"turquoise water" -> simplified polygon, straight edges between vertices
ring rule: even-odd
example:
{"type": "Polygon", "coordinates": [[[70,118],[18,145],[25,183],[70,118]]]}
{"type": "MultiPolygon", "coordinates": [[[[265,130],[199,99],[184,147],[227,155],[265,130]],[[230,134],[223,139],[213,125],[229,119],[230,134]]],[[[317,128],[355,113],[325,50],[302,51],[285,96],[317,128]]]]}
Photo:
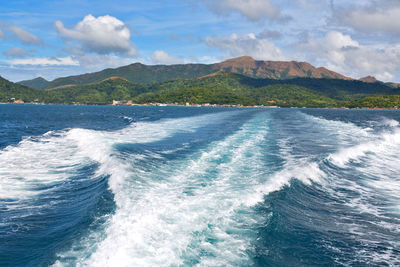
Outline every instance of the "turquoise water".
{"type": "Polygon", "coordinates": [[[218,108],[76,106],[0,105],[0,266],[329,266],[395,266],[400,264],[400,168],[399,159],[400,137],[400,114],[396,111],[299,109],[242,109],[218,108]]]}

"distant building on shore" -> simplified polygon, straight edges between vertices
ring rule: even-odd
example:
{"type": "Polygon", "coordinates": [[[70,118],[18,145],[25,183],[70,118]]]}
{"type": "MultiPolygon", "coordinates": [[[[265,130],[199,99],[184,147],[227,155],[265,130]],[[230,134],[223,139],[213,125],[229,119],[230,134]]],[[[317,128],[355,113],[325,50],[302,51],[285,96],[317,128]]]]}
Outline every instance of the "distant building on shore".
{"type": "Polygon", "coordinates": [[[133,104],[131,100],[113,100],[112,105],[120,105],[129,106],[133,104]]]}

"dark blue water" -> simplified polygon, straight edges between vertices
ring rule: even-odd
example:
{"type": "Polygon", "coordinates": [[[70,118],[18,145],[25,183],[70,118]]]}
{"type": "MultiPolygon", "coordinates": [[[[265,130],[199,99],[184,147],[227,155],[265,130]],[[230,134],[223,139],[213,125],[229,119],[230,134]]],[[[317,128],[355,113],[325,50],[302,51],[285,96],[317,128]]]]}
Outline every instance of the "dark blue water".
{"type": "Polygon", "coordinates": [[[6,105],[0,106],[0,266],[228,266],[396,266],[400,264],[400,127],[400,114],[396,111],[298,109],[241,109],[219,108],[6,105]]]}

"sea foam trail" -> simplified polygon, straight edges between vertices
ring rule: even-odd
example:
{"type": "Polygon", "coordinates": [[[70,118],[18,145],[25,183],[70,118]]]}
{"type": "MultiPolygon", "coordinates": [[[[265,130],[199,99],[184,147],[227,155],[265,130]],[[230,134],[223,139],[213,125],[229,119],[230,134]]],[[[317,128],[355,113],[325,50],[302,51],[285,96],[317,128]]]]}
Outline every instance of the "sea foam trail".
{"type": "Polygon", "coordinates": [[[179,131],[184,132],[191,131],[211,123],[218,123],[220,119],[231,115],[236,112],[222,112],[212,115],[204,115],[190,118],[168,119],[156,122],[143,122],[132,124],[126,128],[115,132],[99,131],[84,129],[74,129],[56,132],[49,132],[40,137],[33,137],[25,139],[15,146],[10,146],[0,151],[0,174],[2,178],[0,182],[0,198],[13,202],[31,198],[52,189],[55,184],[62,182],[74,175],[78,167],[93,162],[102,164],[97,174],[107,174],[106,168],[109,163],[112,146],[115,142],[135,142],[142,143],[151,142],[165,138],[179,131]]]}
{"type": "MultiPolygon", "coordinates": [[[[262,113],[243,125],[237,132],[221,141],[217,141],[187,157],[148,169],[135,164],[135,156],[130,157],[129,162],[118,159],[119,164],[117,168],[108,169],[110,176],[110,186],[114,193],[117,210],[109,221],[105,231],[106,237],[95,248],[84,240],[77,246],[87,247],[84,252],[76,253],[73,250],[59,256],[68,258],[72,256],[77,258],[76,264],[82,266],[156,266],[187,265],[216,266],[248,263],[248,253],[251,249],[251,242],[255,237],[254,226],[260,218],[250,208],[262,198],[261,192],[257,192],[257,188],[262,183],[264,171],[262,146],[267,134],[267,113],[262,113]],[[85,258],[93,252],[89,258],[85,258]]],[[[62,260],[55,265],[63,265],[62,260]]],[[[94,239],[97,233],[92,233],[94,239]]]]}
{"type": "Polygon", "coordinates": [[[83,158],[76,155],[77,145],[69,142],[67,137],[68,133],[64,132],[55,133],[50,132],[41,137],[25,139],[16,146],[9,146],[0,152],[0,174],[1,178],[0,185],[0,198],[12,202],[28,199],[52,189],[54,184],[61,182],[74,174],[77,164],[88,162],[83,158]]]}
{"type": "MultiPolygon", "coordinates": [[[[15,146],[10,146],[0,151],[0,173],[1,177],[0,184],[1,202],[0,207],[5,216],[0,218],[0,235],[10,239],[9,243],[16,247],[4,247],[14,253],[24,255],[19,248],[21,245],[20,236],[27,236],[26,243],[41,242],[37,238],[37,230],[57,222],[53,220],[47,220],[46,213],[51,218],[55,216],[62,226],[58,226],[56,230],[48,233],[49,238],[55,237],[64,238],[63,231],[71,232],[71,227],[79,227],[81,220],[85,219],[76,214],[74,210],[67,209],[77,206],[83,215],[89,213],[85,208],[93,207],[95,199],[102,193],[95,190],[105,190],[99,184],[111,174],[118,174],[109,182],[109,187],[113,187],[124,181],[128,176],[126,164],[113,157],[113,145],[118,142],[147,143],[162,139],[177,133],[186,133],[213,123],[220,123],[223,118],[234,116],[238,112],[220,112],[213,116],[207,115],[187,118],[161,120],[157,122],[143,122],[131,125],[124,129],[112,132],[81,129],[74,129],[47,133],[40,137],[27,138],[15,146]],[[94,195],[83,194],[76,188],[87,190],[94,195]],[[40,218],[44,222],[35,223],[35,218],[40,218]],[[67,204],[76,199],[80,202],[67,204]],[[92,189],[85,189],[88,185],[92,189]],[[147,134],[154,132],[151,136],[147,134]]],[[[23,263],[31,258],[35,260],[32,255],[28,254],[22,259],[23,263]]],[[[59,246],[65,243],[62,240],[54,243],[59,246]]],[[[103,221],[107,216],[98,220],[103,221]]]]}

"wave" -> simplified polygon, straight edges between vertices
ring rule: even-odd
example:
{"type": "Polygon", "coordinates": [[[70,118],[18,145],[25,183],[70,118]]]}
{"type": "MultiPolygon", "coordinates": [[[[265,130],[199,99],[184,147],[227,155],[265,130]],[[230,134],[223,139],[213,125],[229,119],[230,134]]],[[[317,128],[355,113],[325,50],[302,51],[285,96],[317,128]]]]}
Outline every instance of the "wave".
{"type": "MultiPolygon", "coordinates": [[[[367,127],[363,128],[350,123],[340,123],[341,132],[353,134],[354,145],[340,143],[337,151],[329,154],[321,160],[321,168],[327,173],[323,188],[335,201],[336,205],[345,205],[349,210],[343,214],[341,218],[335,219],[338,224],[361,243],[355,251],[354,262],[367,262],[377,264],[384,262],[390,266],[400,262],[400,258],[396,254],[400,245],[399,240],[392,240],[395,235],[400,236],[400,220],[398,216],[400,212],[400,198],[398,194],[400,187],[400,180],[398,176],[400,169],[398,154],[400,147],[400,129],[394,120],[385,120],[373,123],[385,127],[372,130],[367,127]],[[373,244],[382,243],[385,249],[374,249],[373,244]]],[[[340,264],[350,263],[339,258],[340,264]]],[[[330,124],[336,124],[333,120],[330,124]]]]}
{"type": "MultiPolygon", "coordinates": [[[[22,262],[39,262],[51,259],[53,250],[69,244],[70,235],[74,229],[79,232],[80,227],[93,219],[89,216],[100,216],[94,221],[105,221],[108,217],[100,213],[96,215],[97,202],[108,201],[109,196],[105,193],[104,181],[108,181],[108,187],[115,191],[130,175],[130,165],[119,159],[115,146],[120,143],[149,143],[172,136],[177,133],[189,133],[207,125],[220,123],[225,119],[241,112],[221,112],[217,114],[175,119],[169,119],[153,122],[144,122],[134,123],[121,130],[115,131],[98,131],[79,128],[50,132],[38,137],[32,137],[26,138],[17,145],[11,145],[0,151],[0,173],[2,177],[0,184],[1,209],[4,215],[0,224],[0,234],[10,239],[7,247],[3,247],[4,251],[10,251],[15,258],[22,262]],[[43,256],[33,258],[31,254],[23,253],[20,236],[25,236],[23,244],[28,247],[31,242],[43,242],[40,238],[47,238],[46,245],[49,249],[42,251],[40,247],[31,247],[35,252],[43,256]],[[37,235],[38,229],[47,229],[42,227],[54,227],[54,231],[45,232],[42,236],[37,235]]],[[[11,259],[1,255],[0,261],[5,264],[11,259]]],[[[99,207],[106,212],[112,212],[110,208],[99,207]]]]}
{"type": "Polygon", "coordinates": [[[378,122],[378,125],[392,127],[398,127],[399,125],[399,121],[396,120],[383,117],[381,121],[378,122]]]}
{"type": "Polygon", "coordinates": [[[13,202],[30,198],[52,189],[54,184],[59,183],[67,179],[75,172],[76,168],[81,162],[85,162],[85,158],[77,157],[75,154],[77,148],[76,144],[70,143],[67,138],[68,132],[49,132],[39,138],[28,138],[22,141],[16,146],[9,146],[0,152],[0,160],[2,163],[0,167],[0,173],[2,177],[0,191],[0,198],[9,202],[13,202]]]}
{"type": "MultiPolygon", "coordinates": [[[[58,251],[55,266],[73,265],[80,266],[155,266],[188,265],[212,266],[233,265],[250,265],[258,252],[255,244],[259,236],[259,230],[270,218],[257,210],[270,193],[287,189],[296,180],[316,194],[314,198],[322,197],[316,193],[329,194],[326,200],[333,210],[339,206],[345,206],[349,211],[344,213],[342,218],[330,218],[342,232],[368,245],[353,250],[358,258],[377,263],[385,257],[394,262],[397,243],[391,241],[384,256],[372,253],[368,246],[377,242],[377,237],[400,233],[399,222],[387,214],[398,212],[400,181],[396,176],[400,172],[397,155],[400,144],[400,128],[390,120],[380,131],[351,123],[318,118],[298,112],[294,127],[273,120],[273,112],[256,112],[237,129],[224,132],[224,123],[232,120],[244,111],[230,111],[199,116],[148,122],[136,122],[119,131],[101,131],[74,129],[48,133],[40,137],[26,139],[16,146],[9,146],[0,152],[0,158],[5,164],[0,166],[0,174],[7,178],[1,181],[0,193],[11,209],[30,204],[32,199],[38,199],[44,195],[63,188],[67,182],[76,178],[79,169],[91,166],[93,171],[82,179],[92,180],[106,180],[108,188],[112,193],[116,210],[98,215],[99,227],[89,228],[87,232],[75,239],[67,250],[58,251]],[[212,131],[221,131],[225,134],[213,139],[204,139],[212,131]],[[280,131],[284,127],[297,129],[300,124],[304,124],[298,133],[280,131]],[[193,145],[202,137],[203,145],[193,145]],[[360,214],[365,216],[362,221],[355,221],[360,214]],[[26,169],[21,170],[20,165],[25,163],[26,169]]],[[[54,206],[56,200],[44,204],[54,206]]],[[[332,245],[331,250],[340,250],[332,245]]]]}
{"type": "Polygon", "coordinates": [[[392,200],[398,200],[397,194],[393,193],[399,185],[400,180],[398,176],[400,169],[398,162],[398,152],[400,148],[400,129],[396,120],[385,118],[381,118],[377,121],[372,121],[373,125],[386,126],[390,126],[374,130],[368,127],[361,127],[349,122],[343,122],[314,117],[306,115],[310,119],[320,122],[322,127],[329,131],[335,131],[335,124],[340,134],[352,139],[352,142],[339,141],[335,152],[329,154],[321,160],[332,169],[332,173],[339,172],[345,172],[348,176],[352,177],[351,172],[358,172],[359,181],[352,181],[348,179],[339,179],[334,175],[330,182],[335,183],[345,182],[346,183],[352,183],[352,186],[356,186],[365,191],[370,189],[374,192],[379,191],[386,194],[392,200]]]}
{"type": "Polygon", "coordinates": [[[395,266],[400,263],[399,250],[400,225],[399,208],[400,199],[398,195],[400,166],[398,158],[400,130],[393,122],[392,126],[371,129],[365,122],[361,127],[355,123],[331,120],[299,113],[291,115],[290,121],[274,122],[278,134],[277,145],[282,164],[268,179],[271,183],[266,183],[260,190],[266,194],[266,201],[261,209],[268,219],[261,232],[261,240],[258,241],[259,251],[269,251],[256,259],[259,264],[285,265],[292,260],[299,260],[295,253],[302,254],[301,262],[305,265],[321,264],[324,260],[326,265],[362,265],[366,264],[395,266]],[[317,250],[321,257],[314,258],[317,250]]]}
{"type": "Polygon", "coordinates": [[[52,185],[64,181],[73,175],[79,166],[83,166],[92,162],[100,163],[99,175],[107,174],[107,166],[114,164],[112,156],[113,145],[117,142],[145,143],[152,142],[168,137],[179,131],[191,131],[211,123],[218,123],[222,118],[232,115],[228,112],[221,112],[216,116],[210,114],[191,118],[175,119],[167,119],[156,122],[144,122],[134,123],[123,129],[115,132],[99,131],[78,128],[55,132],[51,131],[39,137],[32,137],[26,138],[18,144],[7,147],[0,151],[0,159],[2,163],[0,170],[2,176],[0,190],[0,198],[16,201],[29,198],[52,189],[52,185]]]}
{"type": "MultiPolygon", "coordinates": [[[[257,194],[256,187],[261,182],[262,172],[258,169],[262,165],[261,146],[267,133],[265,114],[245,124],[237,132],[221,141],[217,141],[187,157],[163,164],[149,170],[144,167],[135,165],[134,156],[113,168],[107,166],[107,171],[111,174],[109,184],[114,193],[117,210],[107,224],[104,240],[98,240],[96,248],[85,242],[78,244],[88,249],[77,253],[72,250],[59,257],[66,258],[75,257],[82,266],[108,265],[113,266],[130,266],[134,265],[147,266],[165,266],[185,264],[213,265],[238,264],[248,261],[248,250],[255,234],[251,225],[257,222],[257,216],[250,208],[263,197],[257,194]],[[94,251],[89,258],[85,258],[90,250],[94,251]]],[[[62,265],[62,259],[55,265],[62,265]]],[[[95,236],[99,233],[91,233],[95,236]]]]}

